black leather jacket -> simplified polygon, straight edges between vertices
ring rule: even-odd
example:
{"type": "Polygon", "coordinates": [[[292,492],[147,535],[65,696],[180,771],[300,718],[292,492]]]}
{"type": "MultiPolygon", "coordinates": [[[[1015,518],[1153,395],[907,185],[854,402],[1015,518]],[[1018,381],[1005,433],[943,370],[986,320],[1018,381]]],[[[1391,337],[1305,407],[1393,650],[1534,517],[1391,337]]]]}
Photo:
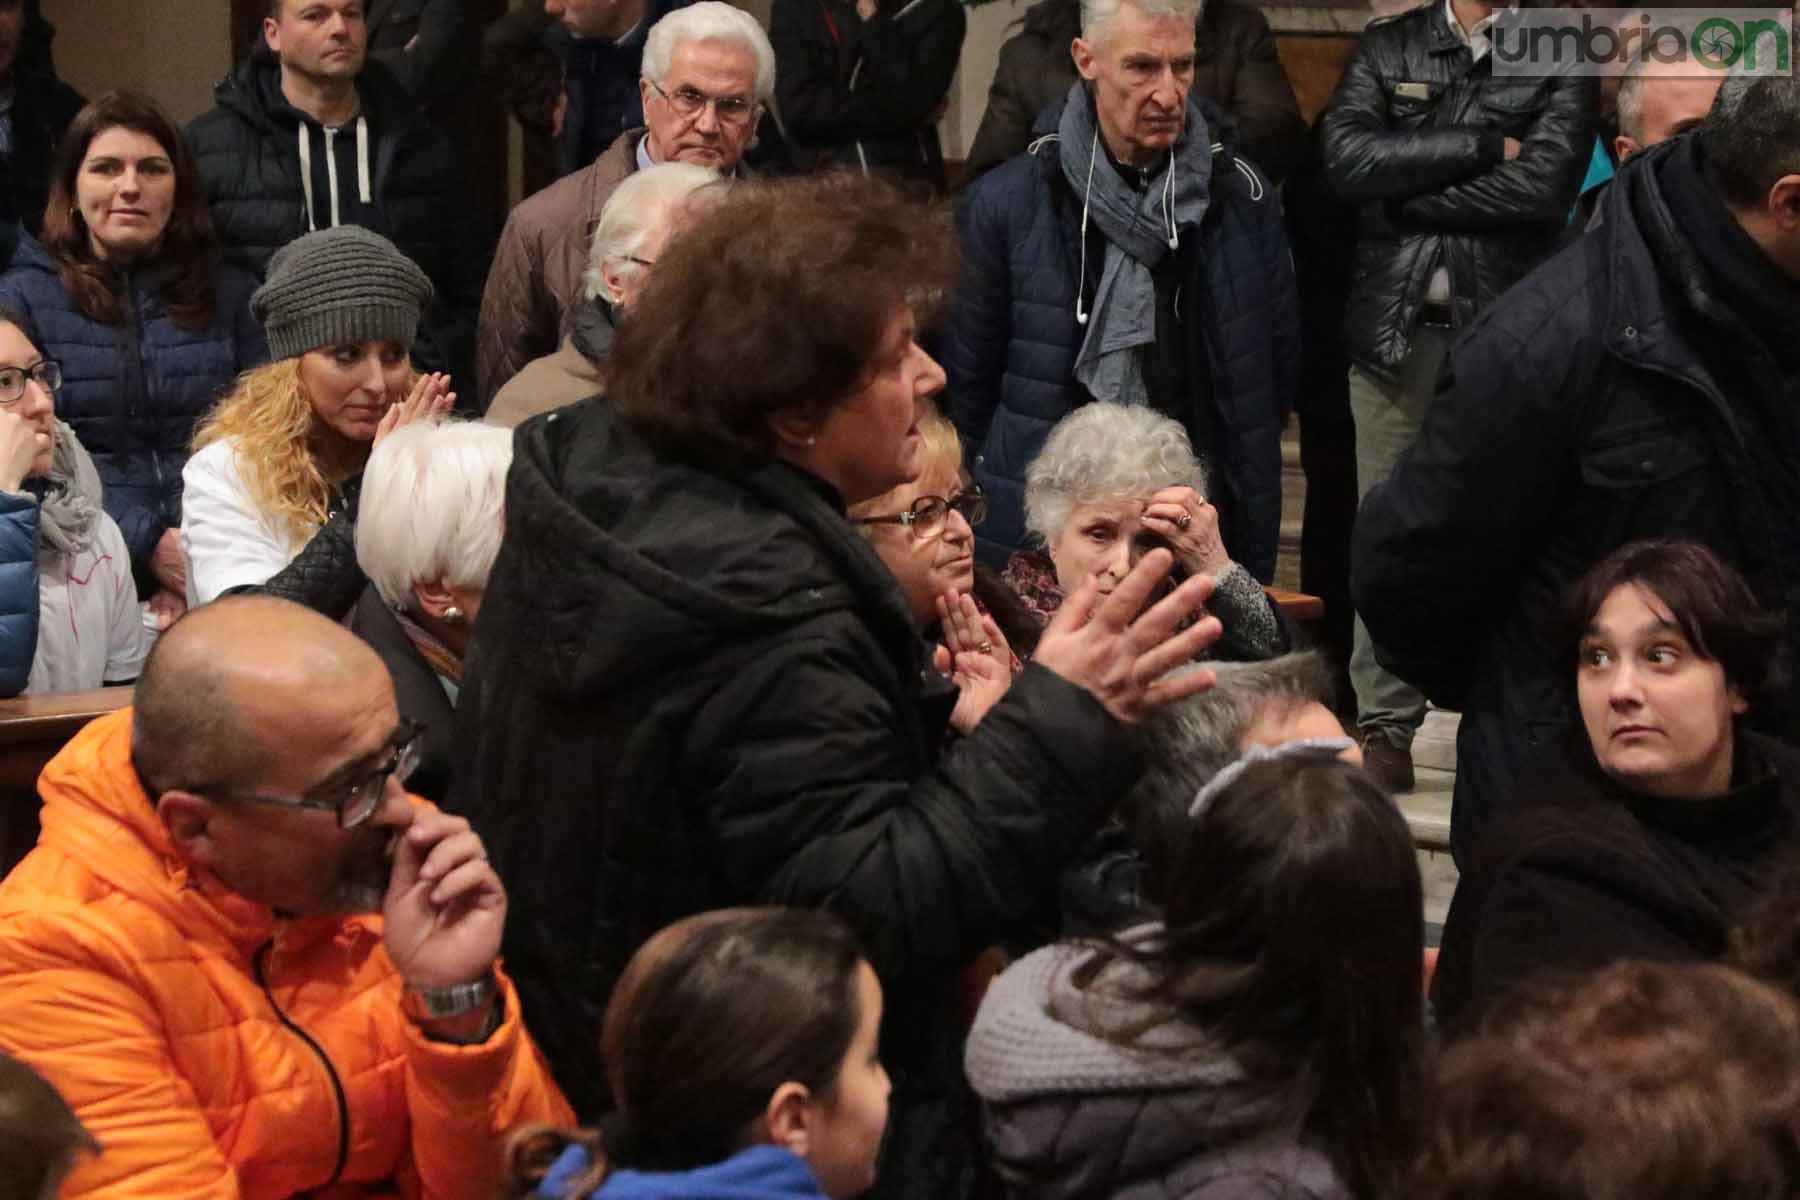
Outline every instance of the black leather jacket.
{"type": "Polygon", "coordinates": [[[1450,24],[1441,0],[1369,25],[1322,121],[1326,174],[1340,197],[1361,205],[1360,235],[1344,336],[1351,361],[1379,375],[1392,376],[1404,359],[1434,268],[1442,261],[1449,269],[1455,324],[1461,328],[1558,246],[1591,156],[1598,117],[1596,80],[1572,78],[1494,77],[1491,55],[1478,64],[1450,24]],[[1523,142],[1523,152],[1511,161],[1503,156],[1507,136],[1523,142]]]}

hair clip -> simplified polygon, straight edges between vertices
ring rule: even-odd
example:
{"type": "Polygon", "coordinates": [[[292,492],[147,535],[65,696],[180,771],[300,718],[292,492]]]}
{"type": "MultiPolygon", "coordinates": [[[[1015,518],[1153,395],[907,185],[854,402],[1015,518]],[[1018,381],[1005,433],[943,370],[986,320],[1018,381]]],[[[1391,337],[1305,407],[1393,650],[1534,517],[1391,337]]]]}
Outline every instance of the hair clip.
{"type": "Polygon", "coordinates": [[[1335,755],[1353,747],[1356,743],[1348,737],[1308,738],[1284,743],[1273,747],[1261,745],[1252,746],[1239,758],[1223,768],[1199,790],[1187,811],[1190,818],[1198,818],[1212,800],[1244,774],[1249,767],[1258,763],[1323,752],[1335,755]]]}

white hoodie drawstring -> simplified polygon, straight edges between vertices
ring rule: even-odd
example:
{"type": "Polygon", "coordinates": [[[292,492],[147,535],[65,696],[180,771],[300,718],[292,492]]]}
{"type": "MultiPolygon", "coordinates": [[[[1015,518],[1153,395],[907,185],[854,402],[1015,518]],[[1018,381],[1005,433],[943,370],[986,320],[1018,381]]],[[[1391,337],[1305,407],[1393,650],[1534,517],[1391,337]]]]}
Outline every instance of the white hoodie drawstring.
{"type": "Polygon", "coordinates": [[[308,232],[315,232],[317,228],[314,212],[314,194],[309,129],[303,120],[297,125],[298,137],[298,151],[305,212],[308,232]]]}
{"type": "Polygon", "coordinates": [[[335,151],[335,138],[338,130],[328,127],[324,129],[329,194],[330,198],[330,228],[337,228],[341,223],[339,200],[339,185],[335,151]]]}
{"type": "Polygon", "coordinates": [[[366,206],[373,204],[370,165],[370,138],[366,117],[359,115],[357,121],[357,150],[359,197],[361,203],[366,206]]]}

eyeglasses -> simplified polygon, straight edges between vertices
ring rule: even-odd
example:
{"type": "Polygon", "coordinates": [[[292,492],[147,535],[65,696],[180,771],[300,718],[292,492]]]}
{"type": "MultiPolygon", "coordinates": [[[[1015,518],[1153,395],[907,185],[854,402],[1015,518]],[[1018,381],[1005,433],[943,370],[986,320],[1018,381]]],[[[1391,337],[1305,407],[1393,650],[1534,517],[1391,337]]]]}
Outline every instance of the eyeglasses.
{"type": "Polygon", "coordinates": [[[335,812],[341,829],[350,830],[366,822],[381,806],[390,776],[404,784],[418,765],[420,754],[419,740],[426,727],[421,723],[403,719],[389,743],[388,754],[362,778],[325,785],[317,794],[288,797],[255,792],[214,792],[239,800],[306,809],[335,812]]]}
{"type": "Polygon", "coordinates": [[[0,406],[16,404],[24,397],[27,381],[35,381],[48,393],[53,395],[60,387],[63,379],[60,365],[54,360],[44,359],[29,367],[0,366],[0,406]]]}
{"type": "Polygon", "coordinates": [[[690,122],[696,120],[710,104],[718,121],[723,125],[742,126],[749,123],[757,107],[756,102],[741,96],[725,96],[711,97],[688,85],[681,86],[672,94],[654,81],[646,79],[652,88],[668,102],[677,115],[690,122]]]}
{"type": "Polygon", "coordinates": [[[933,495],[922,496],[914,502],[907,512],[888,515],[853,518],[851,523],[857,525],[898,524],[907,528],[916,539],[927,540],[941,534],[951,510],[961,514],[971,526],[980,524],[987,514],[987,500],[979,488],[970,488],[958,492],[948,499],[933,495]]]}

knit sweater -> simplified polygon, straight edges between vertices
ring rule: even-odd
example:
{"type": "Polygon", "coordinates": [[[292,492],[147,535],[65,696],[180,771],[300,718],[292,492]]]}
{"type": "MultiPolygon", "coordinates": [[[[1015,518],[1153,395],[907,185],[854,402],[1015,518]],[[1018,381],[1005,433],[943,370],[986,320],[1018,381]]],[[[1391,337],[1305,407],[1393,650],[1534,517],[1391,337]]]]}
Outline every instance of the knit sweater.
{"type": "Polygon", "coordinates": [[[1100,1030],[1135,1027],[1147,1014],[1115,986],[1133,980],[1136,967],[1111,965],[1083,986],[1074,978],[1092,948],[1061,942],[1025,956],[994,981],[971,1028],[965,1060],[969,1081],[985,1105],[987,1143],[995,1168],[1017,1196],[1043,1200],[1090,1198],[1214,1200],[1252,1196],[1347,1200],[1347,1190],[1323,1154],[1284,1135],[1278,1119],[1237,1064],[1209,1046],[1205,1032],[1176,1019],[1154,1026],[1128,1045],[1101,1035],[1100,1030]]]}

